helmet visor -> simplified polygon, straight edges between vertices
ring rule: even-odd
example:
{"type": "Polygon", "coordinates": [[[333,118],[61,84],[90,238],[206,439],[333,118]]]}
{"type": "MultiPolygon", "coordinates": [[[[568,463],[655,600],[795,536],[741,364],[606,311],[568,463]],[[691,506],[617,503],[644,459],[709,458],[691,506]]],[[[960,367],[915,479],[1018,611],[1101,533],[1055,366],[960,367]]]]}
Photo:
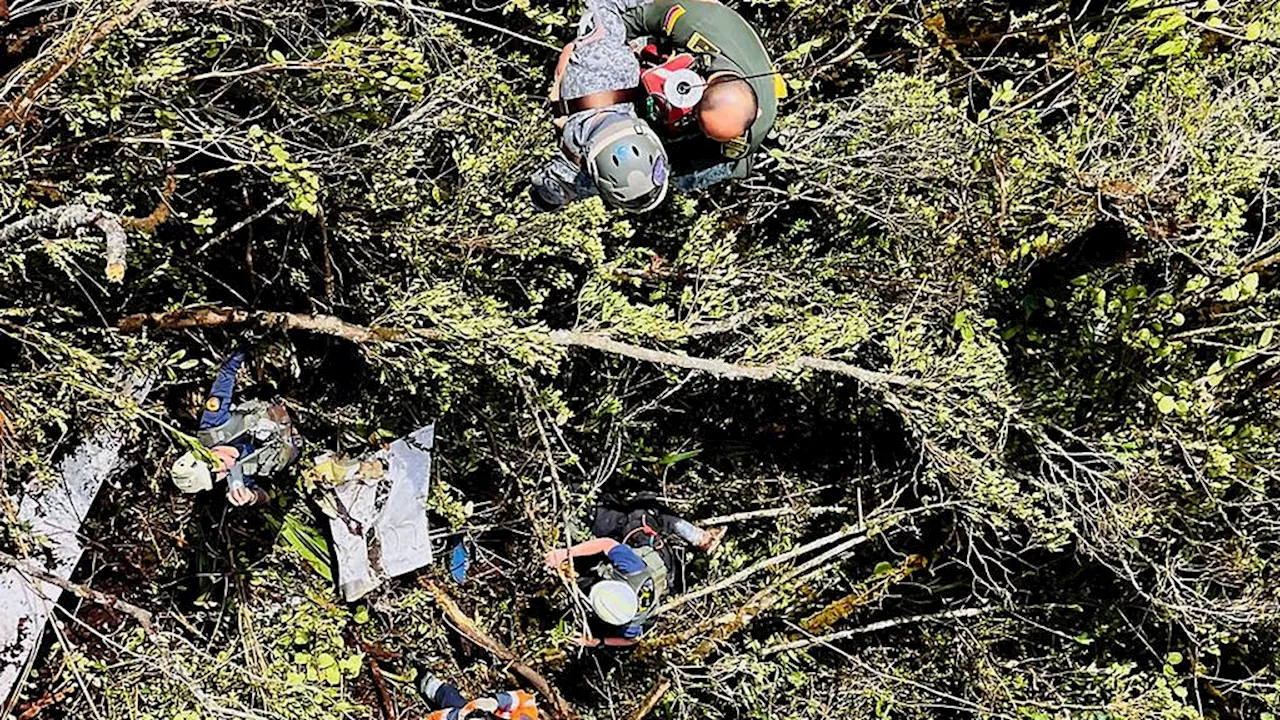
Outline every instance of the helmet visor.
{"type": "Polygon", "coordinates": [[[615,207],[626,212],[636,214],[646,212],[653,209],[664,199],[667,188],[665,184],[655,187],[645,194],[626,200],[620,200],[616,201],[615,207]]]}

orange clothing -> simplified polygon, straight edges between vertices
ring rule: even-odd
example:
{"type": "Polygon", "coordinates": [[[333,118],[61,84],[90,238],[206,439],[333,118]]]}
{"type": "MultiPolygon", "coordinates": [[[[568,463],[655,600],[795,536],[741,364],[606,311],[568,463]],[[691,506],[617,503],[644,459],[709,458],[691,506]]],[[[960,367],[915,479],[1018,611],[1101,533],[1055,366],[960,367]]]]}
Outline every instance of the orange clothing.
{"type": "Polygon", "coordinates": [[[425,720],[467,720],[472,717],[483,718],[497,718],[501,720],[540,720],[535,698],[531,694],[521,691],[502,692],[485,702],[481,700],[474,700],[459,708],[448,708],[436,711],[426,716],[425,720]],[[483,709],[481,705],[493,706],[496,701],[497,709],[492,712],[483,709]]]}

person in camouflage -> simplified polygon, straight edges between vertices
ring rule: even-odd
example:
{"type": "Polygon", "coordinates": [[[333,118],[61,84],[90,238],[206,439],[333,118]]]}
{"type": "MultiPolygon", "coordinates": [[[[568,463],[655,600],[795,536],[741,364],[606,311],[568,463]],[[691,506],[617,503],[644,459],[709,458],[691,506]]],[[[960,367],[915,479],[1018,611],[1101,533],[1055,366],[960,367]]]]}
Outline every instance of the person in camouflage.
{"type": "Polygon", "coordinates": [[[577,39],[565,49],[558,67],[559,85],[561,148],[552,161],[530,178],[530,197],[540,210],[556,210],[576,200],[599,194],[609,206],[631,212],[646,212],[661,203],[668,186],[667,157],[660,139],[636,113],[634,94],[639,82],[639,63],[625,40],[625,27],[615,0],[587,0],[586,10],[579,26],[577,39]]]}
{"type": "MultiPolygon", "coordinates": [[[[659,130],[671,158],[673,185],[683,191],[697,189],[728,179],[743,179],[752,172],[755,155],[776,121],[779,100],[786,96],[786,89],[758,35],[738,13],[714,0],[609,0],[623,21],[628,40],[648,39],[675,52],[690,52],[697,56],[707,81],[695,110],[697,127],[673,136],[659,130]]],[[[631,59],[596,56],[593,61],[629,67],[631,59]]]]}

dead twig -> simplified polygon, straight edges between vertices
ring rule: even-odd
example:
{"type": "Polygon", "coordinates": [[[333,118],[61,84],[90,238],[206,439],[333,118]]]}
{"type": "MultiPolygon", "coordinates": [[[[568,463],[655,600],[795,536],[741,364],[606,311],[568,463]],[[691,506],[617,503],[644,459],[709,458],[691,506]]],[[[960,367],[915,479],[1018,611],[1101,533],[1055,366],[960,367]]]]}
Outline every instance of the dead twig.
{"type": "Polygon", "coordinates": [[[154,635],[156,631],[154,626],[152,613],[142,608],[127,602],[119,598],[64,579],[30,562],[4,552],[0,552],[0,563],[37,580],[51,584],[84,599],[112,609],[118,610],[134,618],[148,634],[154,635]]]}
{"type": "Polygon", "coordinates": [[[195,251],[194,255],[200,255],[214,245],[260,219],[285,202],[285,197],[277,197],[260,210],[243,219],[202,245],[195,251]]]}
{"type": "Polygon", "coordinates": [[[671,680],[667,678],[660,678],[652,687],[638,707],[628,716],[628,720],[643,720],[657,705],[670,690],[672,685],[671,680]]]}

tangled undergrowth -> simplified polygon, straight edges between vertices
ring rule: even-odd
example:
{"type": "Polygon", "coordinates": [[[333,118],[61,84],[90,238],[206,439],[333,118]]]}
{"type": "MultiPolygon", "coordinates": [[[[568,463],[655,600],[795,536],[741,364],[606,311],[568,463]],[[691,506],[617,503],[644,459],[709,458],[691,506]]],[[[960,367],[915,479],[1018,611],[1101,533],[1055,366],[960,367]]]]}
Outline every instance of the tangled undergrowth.
{"type": "Polygon", "coordinates": [[[324,316],[388,332],[368,342],[296,328],[260,330],[246,393],[287,397],[313,451],[353,450],[437,421],[436,529],[475,542],[473,581],[449,590],[485,630],[546,676],[581,717],[625,717],[666,680],[654,717],[762,717],[1027,718],[1271,718],[1280,704],[1276,554],[1280,536],[1280,240],[1274,177],[1280,166],[1280,4],[1221,0],[1197,2],[738,2],[783,69],[791,90],[755,179],[676,198],[642,219],[614,215],[594,201],[539,215],[520,194],[522,180],[555,150],[543,98],[555,47],[567,40],[578,8],[526,0],[488,6],[392,0],[239,3],[123,0],[24,4],[11,0],[0,55],[0,539],[6,553],[27,554],[38,541],[16,522],[15,500],[26,483],[50,483],[56,458],[94,427],[121,428],[136,449],[136,470],[104,489],[83,532],[89,547],[75,579],[155,613],[155,635],[113,609],[67,600],[14,711],[21,718],[412,718],[422,711],[403,652],[414,649],[472,693],[515,683],[489,654],[458,638],[425,588],[408,578],[358,606],[341,605],[327,580],[317,513],[289,481],[258,516],[173,494],[163,473],[220,357],[240,339],[238,329],[118,330],[121,318],[200,305],[324,316]],[[689,590],[712,589],[669,611],[638,652],[616,656],[582,652],[562,588],[540,568],[542,555],[602,496],[652,491],[692,519],[734,515],[723,550],[689,567],[689,590]],[[102,233],[11,233],[13,223],[70,204],[88,207],[127,231],[127,270],[119,283],[104,277],[102,233]],[[139,404],[120,389],[119,377],[154,371],[157,390],[139,404]],[[682,353],[711,363],[692,370],[641,350],[682,353]]]}

